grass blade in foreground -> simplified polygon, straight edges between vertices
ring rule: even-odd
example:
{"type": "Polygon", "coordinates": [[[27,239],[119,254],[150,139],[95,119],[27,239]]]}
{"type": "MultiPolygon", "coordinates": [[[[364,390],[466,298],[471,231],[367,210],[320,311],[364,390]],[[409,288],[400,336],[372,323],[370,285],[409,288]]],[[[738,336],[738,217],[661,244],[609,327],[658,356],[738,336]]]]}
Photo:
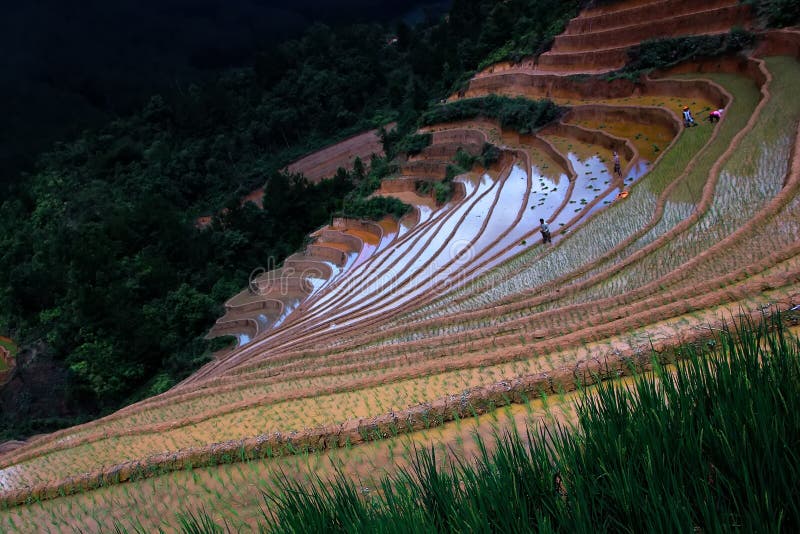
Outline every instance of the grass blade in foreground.
{"type": "Polygon", "coordinates": [[[612,382],[601,384],[579,400],[579,421],[574,431],[506,433],[491,443],[480,443],[480,452],[474,462],[457,459],[442,463],[432,450],[417,451],[412,467],[384,481],[380,492],[366,491],[341,475],[329,482],[318,480],[310,488],[286,481],[281,492],[270,495],[265,517],[267,530],[281,532],[317,531],[532,531],[552,532],[643,531],[684,532],[699,528],[704,532],[747,531],[788,532],[800,530],[800,512],[795,498],[800,492],[800,464],[796,453],[800,440],[800,344],[784,332],[778,316],[757,325],[741,324],[734,331],[721,333],[712,348],[701,353],[688,348],[689,358],[675,369],[658,368],[626,388],[612,382]]]}

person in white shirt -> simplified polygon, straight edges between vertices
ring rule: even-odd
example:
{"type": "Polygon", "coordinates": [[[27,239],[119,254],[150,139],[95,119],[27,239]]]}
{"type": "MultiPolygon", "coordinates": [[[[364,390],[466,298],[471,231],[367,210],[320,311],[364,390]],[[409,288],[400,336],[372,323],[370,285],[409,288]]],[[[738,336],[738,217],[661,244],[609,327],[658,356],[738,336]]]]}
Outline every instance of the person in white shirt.
{"type": "Polygon", "coordinates": [[[684,106],[683,111],[684,124],[686,128],[696,125],[695,121],[688,106],[684,106]]]}
{"type": "Polygon", "coordinates": [[[551,237],[549,225],[543,220],[545,219],[540,219],[540,230],[542,235],[543,243],[551,243],[551,237]]]}

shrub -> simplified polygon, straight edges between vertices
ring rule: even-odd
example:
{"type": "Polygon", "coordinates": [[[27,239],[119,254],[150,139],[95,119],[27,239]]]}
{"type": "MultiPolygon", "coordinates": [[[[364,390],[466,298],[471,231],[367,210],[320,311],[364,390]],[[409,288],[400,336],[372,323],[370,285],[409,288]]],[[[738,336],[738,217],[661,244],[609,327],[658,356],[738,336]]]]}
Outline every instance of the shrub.
{"type": "Polygon", "coordinates": [[[754,8],[756,15],[766,26],[775,28],[792,26],[800,23],[800,3],[795,0],[747,0],[743,3],[750,5],[754,8]]]}
{"type": "Polygon", "coordinates": [[[406,136],[397,144],[397,152],[404,152],[409,155],[414,155],[419,154],[422,150],[430,145],[432,141],[432,134],[428,133],[422,134],[411,134],[406,136]]]}
{"type": "Polygon", "coordinates": [[[629,61],[620,73],[636,74],[658,68],[667,68],[688,60],[716,57],[740,51],[753,45],[755,41],[754,35],[741,29],[734,29],[729,34],[713,35],[703,35],[649,40],[630,48],[628,52],[629,61]]]}
{"type": "Polygon", "coordinates": [[[472,119],[479,117],[498,119],[502,127],[513,129],[523,134],[532,132],[561,117],[565,110],[547,99],[535,101],[520,97],[514,98],[494,95],[490,95],[485,97],[465,99],[434,107],[423,114],[421,120],[423,125],[428,125],[472,119]]]}
{"type": "Polygon", "coordinates": [[[342,215],[348,217],[375,220],[379,220],[388,214],[399,218],[406,214],[411,207],[394,197],[388,197],[378,196],[366,199],[362,198],[358,198],[345,204],[342,215]]]}
{"type": "Polygon", "coordinates": [[[433,184],[434,196],[437,204],[441,205],[448,201],[452,195],[452,182],[438,182],[433,184]]]}
{"type": "Polygon", "coordinates": [[[500,148],[490,143],[484,143],[481,154],[478,159],[481,164],[485,167],[488,167],[499,160],[501,153],[500,148]]]}

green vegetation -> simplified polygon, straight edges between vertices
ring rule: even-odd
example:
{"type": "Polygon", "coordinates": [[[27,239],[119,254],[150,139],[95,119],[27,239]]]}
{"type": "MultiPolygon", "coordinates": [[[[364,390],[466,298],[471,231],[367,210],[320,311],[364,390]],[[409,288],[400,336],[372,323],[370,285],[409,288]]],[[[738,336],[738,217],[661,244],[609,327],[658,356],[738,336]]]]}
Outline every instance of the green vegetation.
{"type": "Polygon", "coordinates": [[[743,3],[747,4],[753,7],[756,15],[766,26],[776,28],[792,26],[800,23],[800,4],[795,0],[743,0],[743,3]]]}
{"type": "Polygon", "coordinates": [[[477,162],[486,169],[492,164],[499,160],[502,151],[496,146],[488,142],[483,145],[480,155],[473,155],[461,148],[458,149],[453,159],[453,163],[447,165],[444,179],[440,182],[417,181],[416,186],[416,190],[421,195],[426,195],[433,191],[434,197],[438,205],[442,205],[451,198],[453,191],[453,179],[462,174],[470,172],[477,162]]]}
{"type": "Polygon", "coordinates": [[[267,2],[208,0],[188,8],[185,0],[163,0],[156,9],[143,9],[137,0],[85,3],[79,10],[58,0],[42,0],[35,3],[16,3],[4,16],[4,21],[15,21],[0,33],[0,49],[7,51],[0,59],[0,101],[4,103],[3,127],[0,131],[0,190],[5,198],[8,189],[27,180],[19,171],[32,173],[39,153],[52,147],[53,142],[77,137],[84,129],[100,127],[117,117],[132,114],[155,93],[178,98],[193,83],[207,82],[231,67],[245,66],[253,62],[269,62],[283,41],[298,37],[315,21],[337,26],[360,21],[379,21],[388,23],[413,9],[424,10],[431,20],[438,20],[447,7],[439,0],[406,0],[402,2],[366,2],[362,0],[304,0],[300,2],[273,0],[267,2]],[[40,39],[44,34],[54,41],[45,46],[40,39]]]}
{"type": "Polygon", "coordinates": [[[9,351],[12,356],[16,355],[18,348],[16,344],[12,341],[8,339],[0,337],[0,345],[9,351]]]}
{"type": "MultiPolygon", "coordinates": [[[[11,358],[15,357],[18,351],[18,347],[14,342],[7,338],[0,336],[0,347],[5,348],[8,352],[11,358]]],[[[4,360],[0,358],[0,372],[8,371],[9,367],[8,363],[4,360]]]]}
{"type": "MultiPolygon", "coordinates": [[[[404,138],[416,128],[419,114],[444,96],[508,39],[507,7],[529,8],[532,2],[515,1],[504,7],[488,0],[456,0],[447,21],[433,19],[412,28],[400,22],[394,29],[376,24],[332,28],[316,23],[300,38],[274,46],[248,67],[228,72],[201,86],[191,85],[177,92],[153,96],[141,110],[59,145],[40,158],[37,171],[0,205],[0,330],[9,332],[24,345],[41,339],[61,371],[54,391],[69,391],[69,398],[38,399],[39,410],[58,405],[77,418],[101,413],[168,388],[203,363],[220,342],[208,343],[202,337],[221,311],[219,305],[243,286],[254,267],[274,265],[301,246],[307,233],[339,213],[376,218],[385,211],[399,216],[407,208],[392,200],[367,198],[391,162],[369,175],[345,173],[318,185],[279,172],[290,160],[350,134],[397,120],[398,128],[386,139],[412,152],[425,146],[425,136],[404,138]],[[264,210],[240,202],[240,197],[265,184],[264,210]],[[197,216],[215,214],[209,227],[195,227],[197,216]],[[397,42],[386,41],[394,31],[397,42]]],[[[514,17],[512,28],[525,38],[521,46],[538,47],[572,15],[579,2],[546,1],[522,18],[514,17]]],[[[502,122],[527,131],[557,116],[555,106],[519,102],[502,105],[502,122]]],[[[25,413],[6,403],[0,408],[1,438],[21,437],[32,421],[54,421],[50,412],[25,413]]],[[[43,422],[36,431],[53,430],[43,422]]],[[[58,424],[70,423],[63,412],[58,424]]]]}
{"type": "Polygon", "coordinates": [[[488,13],[477,43],[477,53],[485,55],[485,59],[481,61],[478,68],[482,69],[494,63],[505,61],[518,62],[527,56],[539,55],[549,49],[555,37],[563,31],[570,19],[577,16],[580,6],[586,2],[571,0],[567,1],[551,0],[510,0],[502,2],[496,2],[488,13]]]}
{"type": "Polygon", "coordinates": [[[393,216],[398,219],[404,215],[410,210],[410,206],[393,197],[388,197],[379,196],[367,198],[359,198],[352,202],[347,202],[342,212],[342,216],[372,220],[379,220],[388,214],[393,216]]]}
{"type": "Polygon", "coordinates": [[[480,154],[474,156],[470,154],[462,149],[458,150],[454,158],[454,162],[465,172],[472,169],[475,164],[477,163],[486,168],[498,161],[501,155],[501,149],[493,144],[488,142],[483,144],[480,154]]]}
{"type": "Polygon", "coordinates": [[[430,145],[432,141],[432,134],[429,133],[419,134],[414,133],[407,136],[400,141],[396,149],[399,152],[403,152],[409,155],[416,155],[423,151],[422,150],[430,145]]]}
{"type": "MultiPolygon", "coordinates": [[[[370,172],[365,176],[364,167],[359,157],[355,159],[353,171],[349,173],[340,167],[337,172],[337,177],[346,182],[356,184],[355,188],[344,197],[341,210],[333,215],[373,220],[377,221],[387,215],[391,215],[399,219],[410,210],[410,206],[393,197],[371,196],[379,188],[382,180],[397,171],[397,166],[390,161],[388,157],[381,157],[373,156],[370,167],[370,172]]],[[[411,137],[423,138],[426,145],[430,143],[430,137],[425,140],[426,136],[409,136],[404,139],[411,137]]]]}
{"type": "Polygon", "coordinates": [[[628,63],[619,71],[606,75],[609,80],[620,77],[638,78],[640,74],[659,68],[668,68],[685,61],[716,57],[738,52],[752,46],[755,42],[755,36],[751,33],[738,28],[727,34],[715,35],[702,35],[648,40],[628,49],[628,63]]]}
{"type": "MultiPolygon", "coordinates": [[[[529,430],[523,438],[511,430],[491,444],[480,441],[474,463],[458,457],[443,464],[434,449],[417,451],[410,467],[382,480],[378,488],[363,488],[340,473],[332,480],[312,479],[310,485],[279,474],[279,489],[267,492],[263,528],[271,532],[317,532],[372,531],[411,532],[480,531],[489,525],[494,532],[631,532],[742,531],[792,532],[800,528],[800,507],[796,501],[800,463],[795,453],[800,427],[800,342],[784,331],[779,315],[755,325],[745,322],[702,346],[683,349],[687,360],[673,368],[658,366],[626,387],[609,381],[587,391],[577,404],[578,420],[574,428],[557,424],[529,430]]],[[[219,528],[203,512],[180,516],[189,520],[182,528],[206,532],[219,528]]]]}
{"type": "Polygon", "coordinates": [[[459,100],[434,107],[422,115],[421,119],[422,125],[428,125],[472,119],[479,117],[497,119],[503,128],[512,129],[524,134],[532,132],[557,119],[565,112],[564,108],[558,106],[549,100],[534,101],[521,97],[513,98],[495,95],[459,100]]]}
{"type": "Polygon", "coordinates": [[[452,179],[460,173],[453,171],[452,166],[447,166],[447,174],[444,180],[440,182],[432,182],[420,180],[416,182],[416,192],[422,196],[426,196],[432,192],[437,205],[442,205],[448,201],[451,197],[453,192],[452,179]]]}

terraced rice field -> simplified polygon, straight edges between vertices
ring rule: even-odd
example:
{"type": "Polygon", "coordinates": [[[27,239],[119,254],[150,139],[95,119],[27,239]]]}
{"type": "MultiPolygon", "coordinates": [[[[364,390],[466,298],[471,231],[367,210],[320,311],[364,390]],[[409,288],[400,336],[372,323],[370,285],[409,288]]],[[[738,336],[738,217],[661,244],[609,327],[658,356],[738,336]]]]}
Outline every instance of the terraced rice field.
{"type": "MultiPolygon", "coordinates": [[[[400,221],[337,220],[313,234],[314,242],[272,272],[256,273],[250,287],[230,299],[210,335],[235,335],[240,342],[172,390],[85,425],[34,438],[0,457],[0,531],[108,530],[117,521],[130,528],[173,525],[174,510],[203,508],[237,528],[257,522],[263,502],[258,490],[272,486],[276,469],[301,479],[312,474],[332,475],[334,465],[372,489],[377,476],[407,462],[411,448],[431,443],[454,454],[470,454],[470,433],[570,416],[569,394],[577,382],[624,375],[630,361],[647,364],[651,348],[665,355],[681,343],[707,339],[709,331],[734,314],[757,316],[767,307],[790,309],[800,301],[800,160],[798,142],[800,66],[796,57],[770,55],[698,64],[634,84],[570,78],[524,65],[478,74],[466,96],[492,93],[551,98],[571,108],[561,121],[534,134],[520,135],[486,119],[433,126],[434,142],[418,161],[439,164],[449,161],[453,139],[487,140],[501,147],[503,155],[495,165],[457,177],[455,197],[441,206],[401,179],[384,183],[378,194],[394,195],[414,205],[414,212],[400,221]],[[723,121],[684,130],[677,116],[682,105],[691,105],[697,115],[724,105],[723,121]],[[540,242],[539,218],[553,229],[553,245],[540,242]],[[544,392],[557,407],[547,416],[539,398],[544,392]],[[620,153],[622,174],[614,177],[612,151],[620,153]]],[[[582,26],[581,18],[603,17],[590,11],[573,21],[566,35],[582,26]]],[[[738,10],[718,1],[719,8],[738,16],[738,10]]]]}

